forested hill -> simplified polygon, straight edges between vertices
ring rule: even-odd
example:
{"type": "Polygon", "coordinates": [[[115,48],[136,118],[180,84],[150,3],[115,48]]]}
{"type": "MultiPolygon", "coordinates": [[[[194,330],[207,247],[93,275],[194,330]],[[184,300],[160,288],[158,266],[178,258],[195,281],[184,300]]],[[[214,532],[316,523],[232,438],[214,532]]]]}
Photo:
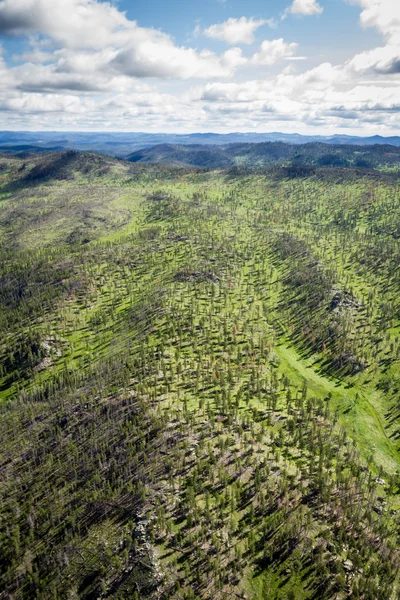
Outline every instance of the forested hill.
{"type": "Polygon", "coordinates": [[[289,163],[299,165],[355,167],[375,169],[400,170],[400,147],[388,145],[356,146],[348,145],[330,145],[322,143],[310,143],[298,145],[293,145],[280,142],[266,142],[262,143],[231,144],[214,146],[194,145],[181,145],[163,144],[138,150],[128,156],[127,160],[134,162],[157,163],[170,165],[193,166],[204,168],[224,168],[228,166],[244,166],[252,168],[259,168],[277,164],[280,165],[289,163]]]}
{"type": "Polygon", "coordinates": [[[310,142],[320,142],[332,145],[372,145],[376,144],[400,146],[400,136],[383,137],[378,135],[370,137],[361,137],[345,135],[318,136],[272,132],[268,133],[250,132],[246,133],[232,132],[227,134],[205,133],[179,134],[127,132],[78,132],[58,131],[50,132],[46,131],[34,132],[0,131],[0,153],[15,154],[48,152],[54,150],[67,150],[94,151],[121,157],[125,157],[136,150],[161,144],[207,145],[223,145],[237,143],[284,142],[291,144],[304,144],[310,142]]]}
{"type": "MultiPolygon", "coordinates": [[[[400,592],[400,189],[398,175],[365,169],[333,166],[205,169],[133,163],[95,154],[69,151],[20,157],[0,157],[0,600],[398,600],[400,592]]],[[[288,152],[288,146],[277,144],[275,154],[288,152]]]]}

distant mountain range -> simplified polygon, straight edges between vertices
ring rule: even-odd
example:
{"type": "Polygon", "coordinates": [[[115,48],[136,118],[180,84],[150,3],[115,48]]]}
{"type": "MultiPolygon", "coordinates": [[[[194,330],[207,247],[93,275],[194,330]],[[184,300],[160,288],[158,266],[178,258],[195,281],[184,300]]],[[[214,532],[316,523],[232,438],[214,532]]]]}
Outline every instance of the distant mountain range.
{"type": "Polygon", "coordinates": [[[0,131],[0,153],[13,153],[18,154],[62,150],[73,150],[94,151],[119,157],[124,158],[141,149],[164,145],[176,145],[225,146],[229,144],[248,144],[268,142],[282,142],[293,145],[299,145],[318,142],[333,145],[388,145],[400,147],[400,136],[384,137],[380,136],[360,137],[344,135],[322,136],[306,136],[298,134],[288,134],[276,132],[270,133],[240,133],[218,134],[214,133],[170,134],[103,132],[26,132],[0,131]]]}
{"type": "Polygon", "coordinates": [[[399,171],[400,165],[400,148],[392,145],[329,145],[325,143],[316,142],[297,145],[280,142],[266,142],[262,143],[229,144],[221,145],[182,145],[164,144],[138,150],[126,157],[129,161],[137,163],[153,163],[185,167],[215,168],[240,167],[262,168],[275,165],[288,166],[297,168],[306,166],[323,167],[354,167],[361,168],[399,171]]]}

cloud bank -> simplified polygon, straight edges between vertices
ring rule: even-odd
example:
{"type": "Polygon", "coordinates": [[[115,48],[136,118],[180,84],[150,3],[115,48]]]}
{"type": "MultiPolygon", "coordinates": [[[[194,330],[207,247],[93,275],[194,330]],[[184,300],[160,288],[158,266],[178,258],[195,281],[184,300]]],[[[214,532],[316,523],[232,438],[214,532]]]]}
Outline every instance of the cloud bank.
{"type": "MultiPolygon", "coordinates": [[[[382,45],[359,52],[338,65],[326,59],[311,66],[299,53],[301,47],[297,41],[269,35],[276,24],[268,15],[258,19],[251,17],[229,18],[224,22],[201,29],[203,48],[177,44],[172,36],[160,30],[141,26],[111,3],[94,0],[0,0],[0,36],[22,40],[26,48],[12,61],[0,52],[0,119],[2,128],[105,129],[147,130],[151,131],[308,130],[322,128],[326,131],[350,128],[361,132],[370,127],[388,133],[400,130],[400,5],[392,0],[350,0],[360,9],[359,26],[365,29],[374,28],[382,37],[382,45]],[[218,52],[207,47],[209,39],[222,42],[230,46],[218,52]],[[302,71],[297,65],[306,65],[302,71]]],[[[285,10],[285,17],[295,22],[295,16],[324,16],[323,5],[315,0],[295,0],[285,10]]]]}

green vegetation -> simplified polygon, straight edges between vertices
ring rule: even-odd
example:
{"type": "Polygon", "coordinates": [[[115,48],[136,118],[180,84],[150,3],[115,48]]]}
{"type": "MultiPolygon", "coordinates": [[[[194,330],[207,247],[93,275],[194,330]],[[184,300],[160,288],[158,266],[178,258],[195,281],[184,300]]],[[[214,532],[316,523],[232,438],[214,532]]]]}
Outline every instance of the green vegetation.
{"type": "Polygon", "coordinates": [[[264,142],[262,143],[238,143],[219,145],[206,145],[194,144],[188,145],[160,144],[153,147],[138,150],[127,156],[127,160],[134,162],[173,165],[184,167],[193,166],[201,168],[223,168],[232,167],[263,168],[275,165],[280,165],[292,168],[288,175],[309,174],[310,167],[372,169],[398,173],[400,165],[400,148],[389,145],[374,145],[368,146],[346,145],[330,145],[316,142],[294,145],[281,142],[264,142]]]}
{"type": "Polygon", "coordinates": [[[364,170],[334,168],[204,171],[156,165],[139,165],[91,154],[72,153],[0,158],[0,441],[0,599],[187,599],[399,599],[400,387],[400,314],[399,310],[400,188],[396,176],[364,170]]]}

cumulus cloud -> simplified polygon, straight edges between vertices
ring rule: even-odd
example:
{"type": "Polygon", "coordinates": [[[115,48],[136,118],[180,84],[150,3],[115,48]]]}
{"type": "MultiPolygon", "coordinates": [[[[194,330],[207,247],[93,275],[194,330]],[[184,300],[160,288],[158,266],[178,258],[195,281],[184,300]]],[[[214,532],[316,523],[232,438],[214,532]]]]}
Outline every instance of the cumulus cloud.
{"type": "MultiPolygon", "coordinates": [[[[358,53],[344,64],[336,65],[326,61],[311,69],[299,64],[298,44],[286,42],[283,38],[263,41],[253,55],[245,56],[239,45],[252,43],[259,26],[274,26],[273,22],[244,17],[209,27],[212,38],[221,40],[233,46],[221,53],[178,45],[170,35],[158,30],[142,27],[110,2],[95,0],[0,0],[0,34],[11,36],[26,36],[30,47],[10,65],[0,53],[0,119],[3,126],[18,128],[70,128],[156,130],[246,130],[273,126],[283,130],[312,126],[361,128],[378,122],[382,132],[399,127],[400,53],[400,4],[391,0],[347,0],[360,7],[360,24],[364,27],[375,27],[383,36],[381,47],[358,53]],[[273,70],[267,75],[263,66],[276,65],[280,61],[290,61],[279,74],[273,70]],[[232,79],[238,68],[242,68],[240,79],[232,79]]],[[[316,15],[322,12],[322,0],[294,0],[285,15],[316,15]]]]}
{"type": "Polygon", "coordinates": [[[357,72],[374,72],[380,74],[400,74],[400,46],[392,45],[386,45],[388,46],[376,48],[372,50],[363,52],[358,54],[349,61],[348,66],[351,69],[357,72]]]}
{"type": "MultiPolygon", "coordinates": [[[[29,94],[25,93],[21,95],[7,98],[0,98],[0,110],[5,111],[18,111],[26,114],[33,113],[56,113],[61,112],[77,114],[85,112],[82,99],[74,95],[59,95],[53,94],[49,95],[39,94],[29,94]]],[[[86,101],[86,109],[88,102],[86,101]]]]}
{"type": "Polygon", "coordinates": [[[206,50],[199,53],[192,49],[175,47],[172,43],[156,44],[152,40],[137,46],[132,46],[118,52],[115,57],[110,63],[110,67],[118,72],[132,77],[157,78],[178,78],[183,79],[196,78],[225,77],[233,74],[237,67],[247,62],[239,48],[231,49],[219,56],[206,50]]]}
{"type": "Polygon", "coordinates": [[[239,18],[230,18],[226,21],[220,24],[215,24],[204,30],[204,33],[207,37],[225,42],[231,45],[242,44],[252,44],[255,39],[254,34],[257,29],[266,24],[273,26],[275,21],[271,20],[256,20],[252,18],[243,17],[239,18]]]}
{"type": "Polygon", "coordinates": [[[358,73],[367,72],[379,74],[394,75],[400,73],[400,3],[392,0],[354,0],[363,8],[360,17],[360,22],[363,27],[375,27],[382,33],[387,42],[386,46],[380,47],[357,54],[348,63],[348,68],[353,71],[358,73]]]}
{"type": "Polygon", "coordinates": [[[95,0],[1,0],[0,5],[0,33],[4,35],[17,35],[33,33],[40,33],[49,37],[67,47],[80,48],[84,47],[101,49],[106,45],[125,42],[134,34],[137,27],[136,23],[128,20],[124,14],[120,12],[108,2],[103,3],[95,0]]]}
{"type": "Polygon", "coordinates": [[[355,0],[363,9],[360,16],[360,22],[365,27],[375,27],[390,41],[400,43],[400,4],[395,0],[355,0]]]}
{"type": "Polygon", "coordinates": [[[206,50],[198,52],[196,49],[176,46],[170,36],[157,30],[140,27],[109,3],[102,3],[95,0],[1,0],[0,5],[0,33],[11,35],[39,33],[48,37],[63,48],[65,52],[69,51],[69,58],[57,67],[57,71],[68,68],[69,73],[76,69],[83,74],[92,63],[99,72],[119,73],[131,77],[187,79],[193,77],[227,77],[232,75],[236,68],[245,62],[240,50],[236,49],[219,55],[206,50]]]}
{"type": "Polygon", "coordinates": [[[297,49],[298,45],[297,43],[286,43],[282,37],[278,39],[269,41],[267,40],[263,41],[261,45],[260,51],[254,54],[251,60],[252,64],[259,65],[270,65],[274,64],[281,59],[289,58],[293,56],[297,49]]]}
{"type": "Polygon", "coordinates": [[[281,122],[295,120],[297,129],[302,123],[315,125],[319,123],[329,127],[345,127],[350,119],[354,128],[363,127],[365,123],[379,123],[389,131],[398,121],[399,107],[399,86],[382,87],[378,85],[364,85],[360,83],[350,87],[353,77],[345,68],[328,63],[324,63],[299,75],[290,67],[268,80],[253,80],[240,83],[226,82],[207,83],[198,93],[196,101],[205,104],[207,112],[214,114],[234,114],[242,122],[263,122],[268,114],[268,121],[281,122]]]}
{"type": "Polygon", "coordinates": [[[289,14],[309,16],[314,15],[318,15],[322,14],[323,10],[322,6],[315,0],[294,0],[292,4],[284,13],[284,18],[289,14]]]}

